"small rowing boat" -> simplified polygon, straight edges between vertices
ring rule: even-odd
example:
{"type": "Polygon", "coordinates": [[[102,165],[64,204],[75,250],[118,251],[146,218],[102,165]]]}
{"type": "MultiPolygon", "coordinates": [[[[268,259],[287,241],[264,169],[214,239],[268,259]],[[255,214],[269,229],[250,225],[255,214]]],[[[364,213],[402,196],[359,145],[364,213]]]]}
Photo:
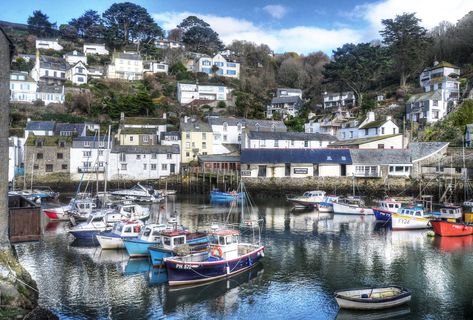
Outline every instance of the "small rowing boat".
{"type": "Polygon", "coordinates": [[[335,298],[340,308],[346,309],[371,310],[386,309],[402,305],[410,301],[411,297],[411,292],[409,289],[398,286],[392,285],[393,286],[374,288],[368,288],[350,289],[340,290],[335,292],[335,298]]]}

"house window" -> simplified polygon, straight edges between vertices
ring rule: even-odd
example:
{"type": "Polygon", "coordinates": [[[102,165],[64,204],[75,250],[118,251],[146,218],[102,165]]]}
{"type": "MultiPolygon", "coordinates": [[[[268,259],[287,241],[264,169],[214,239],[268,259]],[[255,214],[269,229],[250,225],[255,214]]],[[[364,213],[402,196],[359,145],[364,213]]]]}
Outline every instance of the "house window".
{"type": "Polygon", "coordinates": [[[306,139],[306,141],[304,141],[304,147],[306,147],[306,149],[309,145],[309,143],[306,139]]]}
{"type": "Polygon", "coordinates": [[[227,140],[227,135],[223,135],[223,141],[226,142],[227,140]]]}
{"type": "Polygon", "coordinates": [[[238,123],[237,126],[237,130],[240,132],[242,128],[242,127],[241,123],[238,123]]]}
{"type": "Polygon", "coordinates": [[[120,157],[118,158],[120,158],[120,162],[125,162],[126,160],[126,154],[124,153],[120,153],[120,157]]]}
{"type": "Polygon", "coordinates": [[[381,129],[381,133],[383,136],[385,132],[385,128],[383,126],[381,129]]]}
{"type": "Polygon", "coordinates": [[[172,159],[172,154],[170,153],[167,154],[167,159],[172,159]]]}
{"type": "Polygon", "coordinates": [[[84,82],[84,78],[82,77],[78,77],[77,80],[79,82],[84,82]]]}
{"type": "Polygon", "coordinates": [[[147,170],[147,165],[145,162],[143,165],[143,170],[147,170]]]}
{"type": "Polygon", "coordinates": [[[437,110],[433,110],[432,113],[432,119],[439,119],[439,111],[437,110]]]}
{"type": "Polygon", "coordinates": [[[132,136],[130,136],[129,139],[130,142],[132,142],[134,137],[132,136]]]}
{"type": "Polygon", "coordinates": [[[62,164],[61,168],[63,169],[61,170],[67,170],[68,169],[68,165],[66,164],[62,164]]]}
{"type": "Polygon", "coordinates": [[[438,100],[433,100],[433,106],[438,106],[438,100]]]}
{"type": "Polygon", "coordinates": [[[151,157],[151,159],[157,159],[157,154],[152,154],[151,157]]]}
{"type": "Polygon", "coordinates": [[[202,149],[206,149],[206,142],[202,142],[202,149]]]}
{"type": "Polygon", "coordinates": [[[279,147],[279,140],[275,140],[274,143],[274,147],[277,147],[275,148],[279,147]]]}
{"type": "Polygon", "coordinates": [[[156,164],[151,164],[151,170],[156,170],[157,166],[156,164]]]}
{"type": "Polygon", "coordinates": [[[99,150],[98,153],[99,156],[103,156],[104,152],[103,150],[99,150]]]}
{"type": "Polygon", "coordinates": [[[204,131],[202,134],[202,139],[206,139],[206,134],[204,131]]]}
{"type": "Polygon", "coordinates": [[[140,160],[141,159],[141,155],[139,154],[137,154],[136,157],[137,160],[140,160]]]}
{"type": "Polygon", "coordinates": [[[53,172],[53,164],[46,164],[45,169],[46,172],[53,172]]]}
{"type": "Polygon", "coordinates": [[[241,142],[241,134],[238,134],[237,141],[240,142],[241,142]]]}
{"type": "Polygon", "coordinates": [[[65,142],[64,141],[60,141],[59,143],[59,147],[64,148],[65,146],[65,142]]]}
{"type": "Polygon", "coordinates": [[[186,157],[189,157],[190,155],[190,153],[188,152],[186,152],[186,157]]]}
{"type": "Polygon", "coordinates": [[[223,130],[225,133],[228,129],[228,124],[229,123],[225,122],[223,124],[223,130]]]}
{"type": "Polygon", "coordinates": [[[121,170],[126,171],[127,169],[127,164],[125,163],[126,164],[121,164],[121,170]]]}
{"type": "Polygon", "coordinates": [[[144,137],[143,135],[143,141],[144,143],[148,143],[149,142],[149,138],[146,134],[144,137]]]}
{"type": "Polygon", "coordinates": [[[384,147],[384,144],[378,144],[378,149],[384,149],[385,145],[384,147]]]}
{"type": "Polygon", "coordinates": [[[35,164],[34,164],[33,168],[34,170],[38,170],[39,169],[39,165],[35,164]]]}
{"type": "Polygon", "coordinates": [[[350,138],[353,138],[353,131],[350,131],[350,138]]]}
{"type": "Polygon", "coordinates": [[[190,139],[190,133],[188,133],[190,132],[186,133],[186,139],[190,139]]]}
{"type": "Polygon", "coordinates": [[[84,143],[84,147],[90,147],[90,142],[89,141],[85,141],[84,143]]]}
{"type": "Polygon", "coordinates": [[[63,153],[57,153],[57,159],[63,159],[63,153]]]}
{"type": "Polygon", "coordinates": [[[36,158],[37,159],[43,159],[43,153],[37,153],[36,158]]]}
{"type": "Polygon", "coordinates": [[[266,177],[266,175],[267,167],[264,165],[260,165],[262,166],[258,166],[258,177],[266,177]]]}
{"type": "Polygon", "coordinates": [[[396,128],[393,128],[393,134],[396,134],[396,128]]]}
{"type": "Polygon", "coordinates": [[[167,164],[162,164],[162,170],[166,171],[167,169],[167,164]]]}
{"type": "Polygon", "coordinates": [[[186,142],[186,148],[189,149],[190,147],[190,142],[186,142]]]}
{"type": "Polygon", "coordinates": [[[83,157],[91,157],[91,151],[83,151],[83,157]]]}

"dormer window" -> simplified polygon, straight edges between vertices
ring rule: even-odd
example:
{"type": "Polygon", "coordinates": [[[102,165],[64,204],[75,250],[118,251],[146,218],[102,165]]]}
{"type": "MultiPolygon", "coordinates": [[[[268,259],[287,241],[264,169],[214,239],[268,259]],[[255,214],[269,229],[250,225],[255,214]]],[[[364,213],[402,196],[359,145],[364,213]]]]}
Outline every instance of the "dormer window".
{"type": "Polygon", "coordinates": [[[225,122],[223,124],[223,131],[227,131],[228,129],[228,124],[229,123],[225,122]]]}
{"type": "Polygon", "coordinates": [[[241,131],[242,130],[242,126],[241,123],[237,123],[237,127],[238,131],[241,131]]]}
{"type": "Polygon", "coordinates": [[[43,142],[42,140],[36,140],[36,147],[42,147],[44,143],[43,142]]]}
{"type": "Polygon", "coordinates": [[[65,141],[59,141],[59,147],[64,148],[65,146],[65,141]]]}

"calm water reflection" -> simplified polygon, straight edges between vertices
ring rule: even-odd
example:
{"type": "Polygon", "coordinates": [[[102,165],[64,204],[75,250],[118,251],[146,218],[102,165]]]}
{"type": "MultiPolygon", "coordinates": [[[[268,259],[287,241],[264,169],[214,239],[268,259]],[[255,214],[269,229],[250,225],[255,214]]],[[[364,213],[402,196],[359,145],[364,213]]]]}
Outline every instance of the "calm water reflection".
{"type": "MultiPolygon", "coordinates": [[[[298,318],[309,319],[335,319],[339,309],[331,293],[340,288],[379,285],[393,283],[409,287],[414,292],[410,306],[385,312],[368,314],[352,312],[339,312],[338,319],[375,319],[398,318],[431,319],[455,319],[473,317],[473,279],[473,237],[455,238],[428,238],[424,231],[392,231],[370,217],[334,215],[312,211],[292,211],[286,203],[273,200],[257,203],[257,211],[252,216],[264,219],[263,241],[267,248],[263,264],[252,270],[231,279],[188,289],[170,290],[166,283],[166,274],[161,270],[151,268],[146,259],[130,260],[125,251],[103,251],[98,247],[73,246],[65,223],[46,223],[42,242],[18,245],[17,250],[21,261],[36,280],[41,292],[40,303],[56,312],[61,318],[87,319],[204,318],[247,319],[251,318],[272,319],[298,318]]],[[[152,207],[154,220],[163,221],[176,211],[182,224],[191,227],[208,224],[214,221],[225,221],[229,207],[212,205],[201,197],[183,197],[168,201],[167,205],[152,207]]],[[[230,220],[238,221],[238,211],[234,210],[230,220]]]]}

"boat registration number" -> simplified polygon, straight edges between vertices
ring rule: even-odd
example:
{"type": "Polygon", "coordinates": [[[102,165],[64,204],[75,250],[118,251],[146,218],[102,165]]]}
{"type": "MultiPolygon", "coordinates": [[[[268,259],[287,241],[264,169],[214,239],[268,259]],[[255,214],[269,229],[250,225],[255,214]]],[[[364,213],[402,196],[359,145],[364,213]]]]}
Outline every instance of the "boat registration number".
{"type": "Polygon", "coordinates": [[[400,222],[403,224],[409,224],[410,222],[410,220],[408,219],[400,219],[400,222]]]}
{"type": "Polygon", "coordinates": [[[176,264],[176,269],[191,269],[197,267],[199,267],[199,265],[195,265],[181,264],[176,264]]]}

